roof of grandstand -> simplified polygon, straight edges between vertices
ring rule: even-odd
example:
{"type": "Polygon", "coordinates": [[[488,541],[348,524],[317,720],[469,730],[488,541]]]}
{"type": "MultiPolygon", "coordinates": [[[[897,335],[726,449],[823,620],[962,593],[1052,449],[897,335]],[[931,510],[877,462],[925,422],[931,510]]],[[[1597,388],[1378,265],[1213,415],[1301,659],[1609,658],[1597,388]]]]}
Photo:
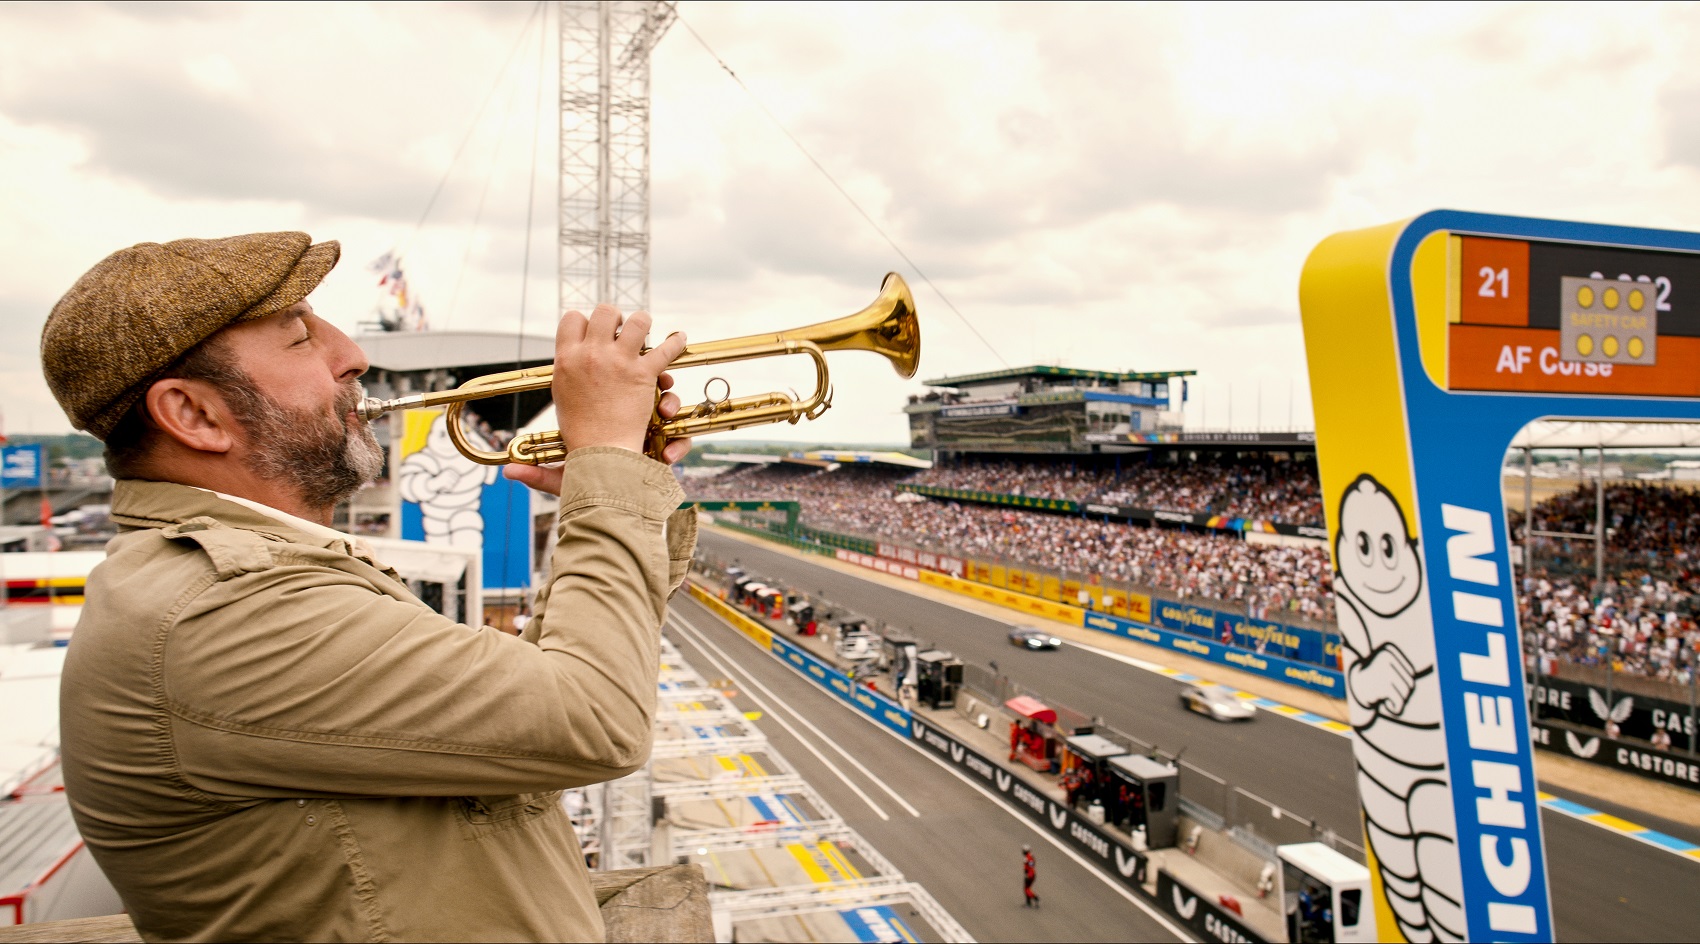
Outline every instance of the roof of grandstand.
{"type": "Polygon", "coordinates": [[[425,332],[383,332],[363,333],[354,339],[366,354],[372,368],[397,372],[415,372],[444,368],[514,364],[550,361],[554,355],[554,337],[542,335],[528,335],[516,339],[512,333],[437,330],[425,332]]]}
{"type": "Polygon", "coordinates": [[[830,464],[873,464],[915,469],[932,469],[932,462],[899,452],[888,451],[876,452],[824,450],[820,451],[796,451],[781,455],[733,453],[702,455],[703,460],[734,464],[773,464],[782,463],[802,465],[823,466],[830,464]]]}
{"type": "Polygon", "coordinates": [[[927,386],[946,387],[955,387],[1030,376],[1042,376],[1110,382],[1167,380],[1176,377],[1194,376],[1197,372],[1192,370],[1175,371],[1133,372],[1100,371],[1044,365],[1035,365],[1023,367],[933,379],[923,381],[927,386]]]}
{"type": "Polygon", "coordinates": [[[1560,448],[1652,449],[1700,447],[1700,424],[1689,422],[1633,422],[1555,419],[1532,422],[1513,438],[1509,448],[1555,449],[1560,448]]]}

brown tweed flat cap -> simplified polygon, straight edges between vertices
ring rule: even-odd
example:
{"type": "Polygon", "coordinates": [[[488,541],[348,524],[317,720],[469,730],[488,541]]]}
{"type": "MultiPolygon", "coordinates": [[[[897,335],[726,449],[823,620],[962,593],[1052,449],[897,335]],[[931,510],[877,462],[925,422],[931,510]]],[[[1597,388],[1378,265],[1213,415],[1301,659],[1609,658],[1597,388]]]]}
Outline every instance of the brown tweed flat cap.
{"type": "Polygon", "coordinates": [[[263,317],[290,307],[307,296],[338,262],[341,247],[334,240],[316,244],[303,232],[245,234],[221,239],[184,239],[163,244],[144,243],[113,253],[84,274],[53,308],[43,331],[41,353],[47,383],[74,426],[104,441],[157,375],[196,345],[228,325],[263,317]]]}

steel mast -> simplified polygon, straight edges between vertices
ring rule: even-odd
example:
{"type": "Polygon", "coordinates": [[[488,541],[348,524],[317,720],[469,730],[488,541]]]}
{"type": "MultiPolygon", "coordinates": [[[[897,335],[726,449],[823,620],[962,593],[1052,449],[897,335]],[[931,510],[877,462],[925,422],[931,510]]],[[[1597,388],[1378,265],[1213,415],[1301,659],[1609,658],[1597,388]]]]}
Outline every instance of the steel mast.
{"type": "Polygon", "coordinates": [[[627,312],[649,308],[649,181],[650,52],[676,17],[675,3],[659,0],[560,0],[559,7],[560,80],[559,113],[559,309],[587,310],[596,303],[607,300],[627,312]]]}
{"type": "MultiPolygon", "coordinates": [[[[588,312],[597,302],[609,301],[627,312],[649,309],[649,186],[650,51],[675,19],[675,3],[662,0],[559,0],[559,291],[557,313],[571,308],[588,312]]],[[[654,829],[651,782],[648,767],[632,775],[582,791],[585,801],[576,819],[586,851],[597,850],[599,870],[648,866],[654,829]]]]}

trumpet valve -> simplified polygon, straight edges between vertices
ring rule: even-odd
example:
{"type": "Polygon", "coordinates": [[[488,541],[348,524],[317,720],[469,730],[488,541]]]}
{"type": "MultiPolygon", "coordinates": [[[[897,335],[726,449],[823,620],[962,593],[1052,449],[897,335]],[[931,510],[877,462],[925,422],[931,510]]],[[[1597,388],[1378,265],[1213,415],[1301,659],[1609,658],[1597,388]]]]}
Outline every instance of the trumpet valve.
{"type": "Polygon", "coordinates": [[[804,415],[807,419],[813,420],[825,413],[832,406],[833,388],[829,385],[826,389],[819,402],[810,409],[804,415]]]}

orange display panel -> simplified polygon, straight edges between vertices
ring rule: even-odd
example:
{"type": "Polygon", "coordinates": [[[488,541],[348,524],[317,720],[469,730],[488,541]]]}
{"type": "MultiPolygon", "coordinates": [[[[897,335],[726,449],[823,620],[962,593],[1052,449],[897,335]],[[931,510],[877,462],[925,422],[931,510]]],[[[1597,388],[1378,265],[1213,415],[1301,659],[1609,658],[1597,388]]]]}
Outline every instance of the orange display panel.
{"type": "Polygon", "coordinates": [[[1529,244],[1525,241],[1471,237],[1460,239],[1460,292],[1459,307],[1462,322],[1468,324],[1526,326],[1529,312],[1529,244]]]}
{"type": "Polygon", "coordinates": [[[1456,390],[1700,398],[1700,256],[1689,253],[1463,235],[1453,237],[1450,252],[1446,329],[1446,388],[1456,390]]]}
{"type": "Polygon", "coordinates": [[[1466,325],[1453,325],[1449,332],[1449,373],[1451,389],[1466,390],[1678,397],[1700,397],[1700,337],[1663,337],[1659,343],[1659,363],[1652,366],[1593,363],[1562,359],[1559,330],[1466,325]]]}

